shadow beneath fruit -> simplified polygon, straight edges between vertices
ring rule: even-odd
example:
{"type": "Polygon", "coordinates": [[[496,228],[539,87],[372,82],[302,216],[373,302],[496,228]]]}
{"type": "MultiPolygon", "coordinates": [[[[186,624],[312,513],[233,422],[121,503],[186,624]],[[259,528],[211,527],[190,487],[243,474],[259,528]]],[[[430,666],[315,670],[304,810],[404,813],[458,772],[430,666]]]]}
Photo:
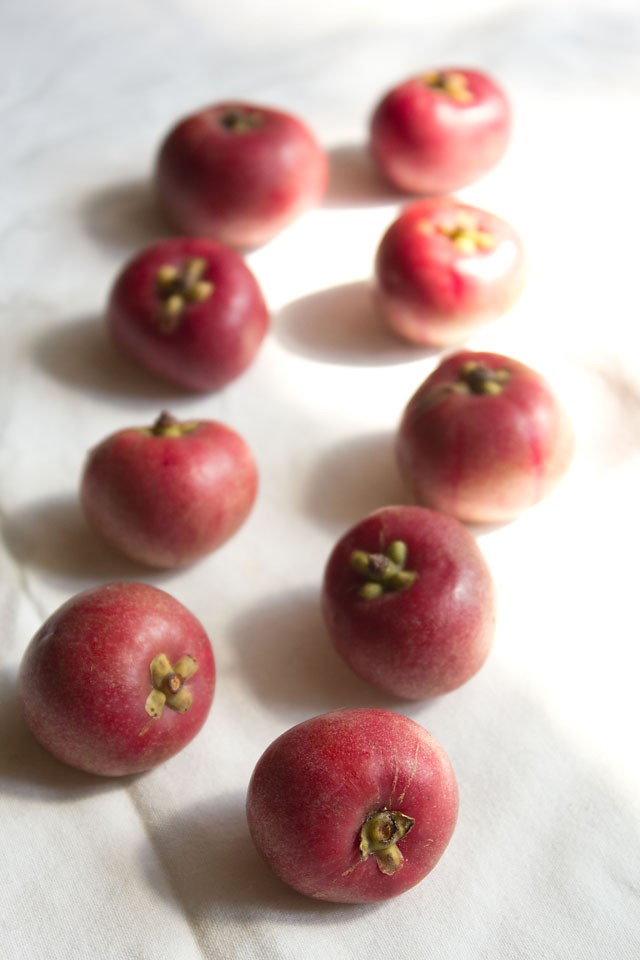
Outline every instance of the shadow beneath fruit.
{"type": "Polygon", "coordinates": [[[3,533],[6,545],[18,564],[30,566],[54,575],[55,581],[76,592],[80,582],[89,585],[107,580],[122,579],[148,579],[151,575],[155,584],[163,574],[135,562],[119,554],[97,536],[86,523],[77,497],[69,495],[51,498],[29,504],[6,518],[3,533]]]}
{"type": "Polygon", "coordinates": [[[2,734],[0,741],[0,779],[3,784],[3,791],[18,797],[34,797],[56,802],[75,800],[116,789],[133,782],[134,777],[112,778],[102,778],[70,767],[54,758],[35,739],[24,721],[17,688],[17,673],[6,669],[0,669],[0,727],[2,734]]]}
{"type": "Polygon", "coordinates": [[[97,392],[108,395],[121,405],[128,405],[132,399],[148,400],[157,398],[159,406],[167,400],[187,398],[191,395],[179,387],[154,376],[119,353],[110,341],[102,318],[97,316],[76,319],[48,331],[35,341],[32,349],[35,361],[43,371],[52,377],[83,392],[97,392]]]}
{"type": "Polygon", "coordinates": [[[329,165],[329,183],[322,205],[331,208],[339,207],[370,206],[374,204],[399,204],[405,198],[386,182],[377,169],[367,149],[360,144],[346,144],[333,147],[328,151],[329,165]]]}
{"type": "Polygon", "coordinates": [[[211,922],[212,910],[217,910],[219,920],[231,913],[236,923],[249,922],[255,918],[255,908],[272,912],[279,922],[322,923],[352,919],[381,905],[343,905],[313,900],[298,893],[287,886],[274,875],[258,855],[249,834],[245,812],[245,794],[237,792],[198,804],[160,823],[158,830],[153,831],[153,849],[146,843],[141,847],[140,856],[150,884],[156,893],[174,902],[176,895],[186,913],[197,921],[211,922]],[[159,873],[157,867],[158,858],[164,871],[159,873]]]}
{"type": "Polygon", "coordinates": [[[372,287],[369,281],[357,281],[318,291],[289,303],[274,317],[273,332],[284,346],[294,352],[321,362],[373,366],[405,363],[433,355],[434,351],[412,345],[402,341],[387,329],[375,303],[372,287]]]}
{"type": "Polygon", "coordinates": [[[336,532],[341,532],[374,510],[386,506],[407,504],[408,500],[395,460],[394,449],[394,434],[390,431],[349,438],[323,450],[311,465],[303,493],[302,507],[314,520],[336,532]]]}
{"type": "Polygon", "coordinates": [[[254,696],[261,702],[276,707],[301,707],[310,715],[344,707],[377,707],[403,710],[407,702],[377,690],[352,673],[333,648],[321,615],[319,589],[297,589],[280,596],[264,599],[248,608],[231,623],[229,632],[241,671],[254,696]]]}
{"type": "Polygon", "coordinates": [[[149,180],[141,179],[120,183],[97,191],[82,199],[80,214],[89,234],[103,246],[127,253],[134,251],[171,234],[172,231],[156,205],[149,180]]]}

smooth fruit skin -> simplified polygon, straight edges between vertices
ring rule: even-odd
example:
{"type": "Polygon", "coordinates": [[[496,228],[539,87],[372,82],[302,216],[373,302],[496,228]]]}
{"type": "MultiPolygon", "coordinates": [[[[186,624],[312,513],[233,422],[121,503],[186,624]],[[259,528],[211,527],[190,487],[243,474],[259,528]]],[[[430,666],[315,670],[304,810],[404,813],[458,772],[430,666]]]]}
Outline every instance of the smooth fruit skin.
{"type": "Polygon", "coordinates": [[[491,213],[447,197],[429,199],[409,205],[391,225],[381,239],[376,255],[374,271],[376,296],[384,319],[392,331],[404,339],[420,345],[438,347],[454,344],[470,336],[480,327],[504,314],[519,296],[525,281],[525,260],[521,241],[510,224],[491,213]],[[464,223],[473,225],[465,229],[464,223]]]}
{"type": "Polygon", "coordinates": [[[81,504],[88,523],[108,543],[133,560],[158,568],[173,568],[194,562],[221,546],[242,526],[252,509],[258,489],[258,472],[252,452],[240,435],[222,423],[202,420],[179,423],[164,415],[169,425],[165,433],[158,426],[162,417],[153,428],[127,428],[109,436],[90,451],[83,472],[80,488],[81,504]]]}
{"type": "Polygon", "coordinates": [[[420,386],[405,408],[396,437],[396,454],[400,471],[414,501],[468,522],[479,523],[506,522],[541,500],[554,488],[569,467],[573,451],[573,432],[569,419],[546,380],[537,372],[514,359],[493,353],[462,351],[447,358],[420,386]],[[485,369],[491,375],[497,371],[505,371],[505,380],[495,392],[477,393],[459,386],[469,365],[485,369]]]}
{"type": "Polygon", "coordinates": [[[392,185],[403,192],[421,194],[449,193],[473,182],[494,167],[504,154],[510,138],[511,112],[507,97],[498,84],[483,72],[464,68],[448,67],[406,80],[389,91],[376,107],[370,122],[370,151],[381,172],[392,185]],[[461,77],[466,96],[460,97],[449,93],[434,78],[452,78],[461,77]]]}
{"type": "Polygon", "coordinates": [[[297,118],[282,111],[243,102],[226,102],[212,105],[181,120],[168,134],[160,147],[155,170],[155,186],[159,204],[170,221],[180,232],[206,235],[234,247],[251,248],[265,243],[307,209],[319,203],[327,187],[328,165],[326,154],[308,128],[297,118]]]}
{"type": "Polygon", "coordinates": [[[306,720],[281,735],[268,747],[256,765],[248,788],[247,811],[249,830],[258,851],[278,877],[298,891],[316,899],[347,903],[364,903],[384,900],[401,894],[422,880],[440,860],[454,830],[458,808],[458,790],[451,764],[443,748],[425,729],[406,717],[380,709],[343,709],[306,720]],[[359,831],[369,814],[384,809],[399,810],[416,821],[398,845],[403,857],[402,867],[390,876],[380,871],[374,855],[362,860],[359,851],[359,831]]]}
{"type": "Polygon", "coordinates": [[[116,582],[96,587],[72,597],[47,619],[31,641],[23,657],[19,675],[19,689],[26,722],[41,745],[62,761],[87,772],[107,776],[121,776],[146,770],[170,758],[188,744],[206,722],[215,686],[215,666],[211,644],[201,624],[183,605],[162,590],[137,582],[116,582]],[[155,656],[164,653],[172,665],[187,655],[197,660],[197,671],[184,683],[192,698],[191,707],[184,713],[167,707],[153,720],[144,708],[152,688],[149,668],[155,656]]]}
{"type": "Polygon", "coordinates": [[[241,375],[253,361],[268,329],[270,316],[257,281],[241,257],[234,251],[209,239],[197,237],[176,237],[163,240],[142,250],[123,267],[111,288],[106,313],[107,328],[115,346],[131,359],[153,373],[190,391],[207,392],[218,390],[241,375]],[[201,282],[206,293],[202,299],[184,300],[174,316],[168,313],[169,298],[161,283],[162,271],[168,268],[181,273],[188,265],[202,262],[203,268],[201,282]]]}
{"type": "Polygon", "coordinates": [[[356,674],[388,694],[417,700],[446,693],[462,685],[478,671],[486,659],[494,636],[495,614],[494,588],[490,572],[473,536],[454,518],[417,506],[389,506],[372,513],[350,529],[335,545],[326,564],[322,592],[322,610],[331,639],[339,654],[356,674]],[[349,561],[354,551],[383,554],[394,541],[402,541],[407,547],[407,569],[418,575],[408,587],[366,599],[361,596],[363,580],[349,561]]]}

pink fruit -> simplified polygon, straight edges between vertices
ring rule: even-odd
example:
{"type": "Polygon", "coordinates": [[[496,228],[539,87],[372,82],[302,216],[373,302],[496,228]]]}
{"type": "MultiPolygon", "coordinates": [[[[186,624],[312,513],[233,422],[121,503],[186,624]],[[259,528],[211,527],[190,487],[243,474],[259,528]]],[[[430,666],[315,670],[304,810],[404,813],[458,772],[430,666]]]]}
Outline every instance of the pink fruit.
{"type": "Polygon", "coordinates": [[[322,594],[322,607],[329,634],[338,652],[355,673],[388,694],[415,699],[446,693],[460,686],[478,671],[488,655],[494,632],[494,592],[490,572],[473,536],[455,519],[422,507],[392,506],[375,511],[351,528],[336,544],[326,566],[322,594]]]}
{"type": "Polygon", "coordinates": [[[233,430],[216,421],[196,420],[180,422],[164,412],[152,427],[135,427],[122,430],[108,437],[90,451],[81,480],[81,502],[88,523],[111,545],[132,559],[156,567],[174,567],[190,563],[213,551],[231,537],[246,520],[256,497],[258,477],[253,455],[244,440],[233,430]]]}
{"type": "Polygon", "coordinates": [[[144,771],[168,759],[188,744],[206,721],[214,692],[215,666],[210,642],[201,624],[183,605],[163,591],[142,583],[124,582],[101,585],[72,597],[47,619],[28,646],[20,668],[19,686],[26,722],[41,745],[65,763],[94,774],[117,776],[144,771]]]}
{"type": "Polygon", "coordinates": [[[449,193],[474,181],[494,167],[505,152],[510,136],[510,107],[504,92],[490,77],[480,71],[460,68],[445,68],[412,77],[389,91],[375,109],[370,126],[370,150],[384,176],[398,189],[409,193],[428,194],[449,193]]]}
{"type": "Polygon", "coordinates": [[[501,522],[511,519],[546,496],[568,469],[573,449],[573,434],[568,418],[548,384],[540,374],[519,362],[498,354],[463,351],[447,358],[420,386],[406,407],[397,433],[396,452],[400,470],[414,501],[469,522],[501,522]]]}
{"type": "Polygon", "coordinates": [[[254,247],[268,240],[307,209],[319,202],[326,189],[328,177],[328,158],[308,128],[296,117],[280,111],[241,102],[226,102],[213,105],[181,120],[169,133],[161,145],[156,165],[155,182],[159,204],[178,231],[209,236],[235,247],[254,247]]]}
{"type": "Polygon", "coordinates": [[[250,782],[247,800],[248,825],[256,848],[277,876],[299,892],[321,900],[357,903],[378,901],[397,896],[421,881],[436,866],[455,828],[458,806],[456,779],[445,751],[427,731],[408,718],[388,711],[373,709],[343,709],[307,720],[288,730],[273,742],[258,761],[250,782]]]}
{"type": "Polygon", "coordinates": [[[520,293],[526,276],[521,241],[508,223],[492,214],[449,198],[440,197],[424,200],[408,206],[386,231],[378,247],[375,264],[376,293],[383,316],[390,328],[401,337],[418,344],[439,347],[452,344],[471,335],[477,328],[506,312],[520,293]]]}
{"type": "Polygon", "coordinates": [[[238,377],[252,363],[269,325],[268,313],[261,291],[251,271],[236,252],[211,240],[191,237],[165,239],[144,249],[125,265],[112,287],[106,315],[107,326],[114,343],[126,355],[153,373],[189,390],[206,392],[216,390],[238,377]]]}

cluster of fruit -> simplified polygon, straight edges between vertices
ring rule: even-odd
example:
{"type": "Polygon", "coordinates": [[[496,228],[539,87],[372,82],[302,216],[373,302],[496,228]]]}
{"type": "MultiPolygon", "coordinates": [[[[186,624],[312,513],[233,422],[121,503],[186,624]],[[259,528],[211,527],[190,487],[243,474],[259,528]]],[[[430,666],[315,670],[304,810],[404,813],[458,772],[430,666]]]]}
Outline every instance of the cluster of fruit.
{"type": "MultiPolygon", "coordinates": [[[[325,567],[321,607],[334,646],[356,674],[387,693],[415,700],[449,692],[476,674],[488,655],[494,632],[494,589],[488,566],[465,522],[505,521],[540,500],[560,478],[571,459],[572,428],[548,385],[538,373],[507,356],[461,351],[445,359],[410,399],[397,432],[397,462],[416,506],[386,506],[358,522],[336,544],[325,567]]],[[[155,178],[158,201],[181,235],[152,245],[128,262],[113,285],[107,312],[107,325],[118,348],[154,373],[194,391],[217,390],[241,374],[253,360],[268,328],[268,312],[257,282],[238,251],[265,242],[324,194],[328,176],[327,155],[297,117],[239,102],[210,107],[182,121],[170,132],[159,150],[155,178]]],[[[399,894],[421,880],[441,857],[455,826],[458,800],[455,776],[443,748],[414,721],[388,710],[341,710],[310,719],[283,734],[262,754],[249,785],[246,815],[255,845],[275,872],[294,888],[313,897],[346,902],[380,900],[399,894]]],[[[372,116],[369,149],[382,174],[400,191],[436,195],[410,204],[382,237],[374,266],[378,304],[392,331],[413,342],[441,347],[463,339],[478,325],[508,309],[523,285],[522,244],[508,223],[447,195],[493,167],[507,146],[510,125],[507,99],[492,79],[477,71],[448,68],[413,78],[385,95],[372,116]]],[[[106,584],[71,598],[45,622],[26,650],[19,676],[26,721],[40,742],[61,760],[93,773],[115,776],[147,770],[181,750],[203,726],[212,700],[216,673],[211,644],[201,624],[176,599],[150,585],[125,582],[106,584]]],[[[210,421],[178,421],[164,411],[151,427],[121,430],[90,451],[81,481],[81,501],[88,522],[110,544],[129,557],[158,569],[193,563],[220,546],[240,528],[254,504],[259,476],[246,441],[226,425],[210,421]]]]}

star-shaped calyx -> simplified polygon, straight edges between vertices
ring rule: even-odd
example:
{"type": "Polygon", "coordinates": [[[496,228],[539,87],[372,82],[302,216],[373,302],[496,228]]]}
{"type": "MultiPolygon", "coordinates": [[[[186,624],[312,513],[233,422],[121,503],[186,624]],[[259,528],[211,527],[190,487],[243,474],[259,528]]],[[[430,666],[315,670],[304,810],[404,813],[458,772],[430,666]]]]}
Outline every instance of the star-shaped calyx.
{"type": "Polygon", "coordinates": [[[208,264],[203,257],[192,257],[186,259],[180,266],[165,264],[156,272],[156,289],[160,304],[160,319],[158,325],[162,333],[170,333],[177,328],[182,314],[189,304],[206,300],[214,292],[214,284],[203,278],[208,264]]]}
{"type": "Polygon", "coordinates": [[[408,556],[407,546],[403,541],[397,540],[392,542],[384,553],[371,553],[361,550],[353,550],[350,556],[350,565],[365,581],[357,593],[361,599],[369,600],[380,596],[384,593],[401,591],[409,588],[417,578],[417,572],[405,569],[408,556]]]}
{"type": "Polygon", "coordinates": [[[147,698],[145,708],[148,715],[153,719],[160,718],[165,706],[179,713],[185,713],[190,707],[192,703],[192,695],[183,684],[198,670],[198,663],[191,655],[182,655],[173,667],[165,653],[160,653],[150,663],[150,670],[152,689],[147,698]]]}

